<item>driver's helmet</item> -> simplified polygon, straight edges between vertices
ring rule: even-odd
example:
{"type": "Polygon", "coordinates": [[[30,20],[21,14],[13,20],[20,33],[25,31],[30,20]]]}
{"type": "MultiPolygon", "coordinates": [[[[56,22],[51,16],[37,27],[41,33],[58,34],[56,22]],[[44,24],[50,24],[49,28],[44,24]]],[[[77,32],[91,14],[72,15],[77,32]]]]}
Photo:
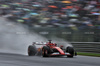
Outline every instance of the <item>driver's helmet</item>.
{"type": "Polygon", "coordinates": [[[55,46],[58,46],[56,45],[58,44],[54,43],[55,46]]]}
{"type": "Polygon", "coordinates": [[[48,40],[49,42],[50,44],[52,40],[48,40]]]}

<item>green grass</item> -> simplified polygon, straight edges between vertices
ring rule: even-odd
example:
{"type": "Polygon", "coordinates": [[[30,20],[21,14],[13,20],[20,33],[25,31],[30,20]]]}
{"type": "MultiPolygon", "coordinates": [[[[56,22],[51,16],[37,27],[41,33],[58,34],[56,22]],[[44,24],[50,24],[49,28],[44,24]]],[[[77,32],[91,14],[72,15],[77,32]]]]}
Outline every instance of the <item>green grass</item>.
{"type": "Polygon", "coordinates": [[[77,56],[78,55],[90,56],[100,57],[100,53],[93,53],[81,52],[77,52],[77,56]]]}

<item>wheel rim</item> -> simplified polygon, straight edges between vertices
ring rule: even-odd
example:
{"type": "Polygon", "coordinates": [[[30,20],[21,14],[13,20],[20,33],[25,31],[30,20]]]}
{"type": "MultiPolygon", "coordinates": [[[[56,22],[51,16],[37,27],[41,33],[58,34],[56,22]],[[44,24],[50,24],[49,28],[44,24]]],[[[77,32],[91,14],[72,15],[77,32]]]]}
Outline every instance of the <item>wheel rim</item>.
{"type": "Polygon", "coordinates": [[[48,53],[46,49],[45,51],[46,55],[48,53]]]}

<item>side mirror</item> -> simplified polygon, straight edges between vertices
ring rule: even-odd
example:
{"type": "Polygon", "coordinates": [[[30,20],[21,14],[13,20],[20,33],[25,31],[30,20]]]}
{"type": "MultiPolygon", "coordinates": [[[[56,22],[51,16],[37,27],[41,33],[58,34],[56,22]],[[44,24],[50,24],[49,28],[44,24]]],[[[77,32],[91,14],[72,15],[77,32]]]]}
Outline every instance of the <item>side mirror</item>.
{"type": "Polygon", "coordinates": [[[61,45],[60,48],[63,49],[63,45],[61,45]]]}

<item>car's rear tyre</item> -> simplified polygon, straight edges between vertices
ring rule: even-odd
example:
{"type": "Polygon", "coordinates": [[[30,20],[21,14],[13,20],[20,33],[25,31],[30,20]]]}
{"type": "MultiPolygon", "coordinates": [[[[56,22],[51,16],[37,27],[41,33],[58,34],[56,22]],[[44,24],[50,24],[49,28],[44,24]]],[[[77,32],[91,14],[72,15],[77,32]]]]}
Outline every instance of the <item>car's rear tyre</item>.
{"type": "Polygon", "coordinates": [[[66,50],[66,52],[70,53],[72,55],[67,55],[67,57],[73,57],[74,55],[74,48],[72,47],[67,47],[66,50]]]}
{"type": "Polygon", "coordinates": [[[37,50],[35,46],[34,45],[30,45],[28,48],[28,56],[34,56],[37,52],[37,50]]]}
{"type": "Polygon", "coordinates": [[[42,49],[42,56],[45,57],[49,57],[49,48],[46,46],[45,45],[42,49]]]}

